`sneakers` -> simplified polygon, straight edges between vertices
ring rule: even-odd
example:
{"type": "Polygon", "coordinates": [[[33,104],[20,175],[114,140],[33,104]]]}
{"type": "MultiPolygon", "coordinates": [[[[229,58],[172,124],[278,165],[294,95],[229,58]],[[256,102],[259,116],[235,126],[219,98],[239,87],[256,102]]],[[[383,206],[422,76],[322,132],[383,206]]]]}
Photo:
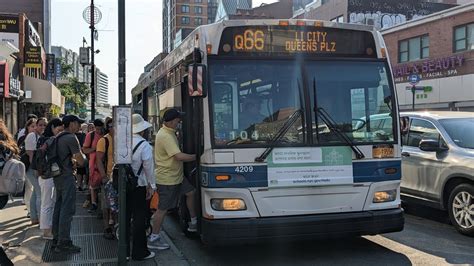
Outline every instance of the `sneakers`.
{"type": "Polygon", "coordinates": [[[170,245],[163,241],[159,235],[158,236],[154,235],[151,235],[148,240],[148,248],[152,249],[165,250],[170,248],[170,245]]]}
{"type": "Polygon", "coordinates": [[[76,246],[71,243],[71,244],[57,246],[52,250],[56,253],[77,253],[81,251],[81,248],[77,246],[76,246]]]}
{"type": "Polygon", "coordinates": [[[197,223],[188,222],[188,226],[187,230],[190,232],[197,232],[197,223]]]}
{"type": "Polygon", "coordinates": [[[87,211],[90,213],[95,212],[98,208],[97,204],[96,203],[92,203],[91,206],[91,208],[87,211]]]}
{"type": "Polygon", "coordinates": [[[84,208],[89,208],[90,206],[90,201],[89,200],[85,200],[82,206],[84,208]]]}
{"type": "Polygon", "coordinates": [[[147,256],[143,258],[139,259],[136,260],[145,260],[150,259],[155,257],[155,253],[151,251],[150,250],[150,254],[147,256]]]}

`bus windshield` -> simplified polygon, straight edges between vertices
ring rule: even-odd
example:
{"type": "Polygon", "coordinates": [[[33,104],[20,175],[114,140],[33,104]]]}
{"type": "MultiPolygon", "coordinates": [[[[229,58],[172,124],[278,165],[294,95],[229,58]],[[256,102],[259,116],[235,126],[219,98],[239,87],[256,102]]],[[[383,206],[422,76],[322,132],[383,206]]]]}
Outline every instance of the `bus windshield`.
{"type": "Polygon", "coordinates": [[[345,143],[333,131],[338,130],[356,144],[394,142],[394,130],[392,116],[392,90],[388,78],[389,72],[384,61],[362,61],[316,60],[312,61],[296,60],[260,60],[213,60],[209,62],[211,108],[214,146],[218,147],[241,146],[270,146],[340,145],[345,143]],[[334,123],[328,126],[319,116],[316,107],[324,111],[334,123]],[[291,123],[286,122],[296,114],[303,114],[291,123]],[[282,137],[276,137],[282,132],[282,128],[289,126],[282,137]],[[307,126],[309,120],[311,127],[307,126]]]}

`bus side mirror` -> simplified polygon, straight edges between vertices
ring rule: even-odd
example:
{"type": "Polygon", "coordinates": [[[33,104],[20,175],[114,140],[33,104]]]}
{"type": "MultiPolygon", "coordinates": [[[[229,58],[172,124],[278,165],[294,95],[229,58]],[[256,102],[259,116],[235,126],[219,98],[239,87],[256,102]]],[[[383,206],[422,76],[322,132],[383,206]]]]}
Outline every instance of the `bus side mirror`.
{"type": "Polygon", "coordinates": [[[190,97],[199,97],[203,98],[207,96],[207,69],[205,65],[203,64],[193,63],[195,64],[190,64],[188,67],[188,92],[190,97]]]}

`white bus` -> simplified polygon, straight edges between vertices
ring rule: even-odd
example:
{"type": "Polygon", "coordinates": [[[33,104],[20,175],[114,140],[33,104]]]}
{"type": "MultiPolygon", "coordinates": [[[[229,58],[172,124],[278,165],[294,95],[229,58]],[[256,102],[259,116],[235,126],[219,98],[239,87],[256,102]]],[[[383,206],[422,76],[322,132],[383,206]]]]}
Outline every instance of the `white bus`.
{"type": "MultiPolygon", "coordinates": [[[[380,34],[369,26],[309,20],[246,20],[242,21],[225,21],[197,28],[184,41],[149,72],[143,75],[133,91],[133,107],[155,125],[155,134],[159,127],[159,116],[168,108],[178,108],[186,113],[182,128],[178,133],[184,152],[200,154],[198,163],[185,165],[187,178],[196,186],[199,213],[198,232],[204,242],[212,244],[277,239],[292,239],[370,235],[403,230],[404,220],[400,199],[401,164],[398,104],[385,44],[380,34]],[[376,124],[381,116],[389,118],[382,128],[376,124]],[[198,92],[201,97],[189,96],[198,92]]],[[[180,204],[179,211],[184,227],[187,218],[185,204],[180,204]]]]}

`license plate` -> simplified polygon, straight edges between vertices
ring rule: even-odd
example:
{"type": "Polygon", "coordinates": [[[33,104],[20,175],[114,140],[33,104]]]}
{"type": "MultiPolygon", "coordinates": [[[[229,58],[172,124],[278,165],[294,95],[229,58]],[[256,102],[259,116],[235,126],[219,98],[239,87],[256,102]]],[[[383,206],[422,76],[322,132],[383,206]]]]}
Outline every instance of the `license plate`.
{"type": "Polygon", "coordinates": [[[374,146],[372,156],[373,154],[373,158],[393,158],[394,156],[394,148],[392,147],[378,147],[374,146]]]}

